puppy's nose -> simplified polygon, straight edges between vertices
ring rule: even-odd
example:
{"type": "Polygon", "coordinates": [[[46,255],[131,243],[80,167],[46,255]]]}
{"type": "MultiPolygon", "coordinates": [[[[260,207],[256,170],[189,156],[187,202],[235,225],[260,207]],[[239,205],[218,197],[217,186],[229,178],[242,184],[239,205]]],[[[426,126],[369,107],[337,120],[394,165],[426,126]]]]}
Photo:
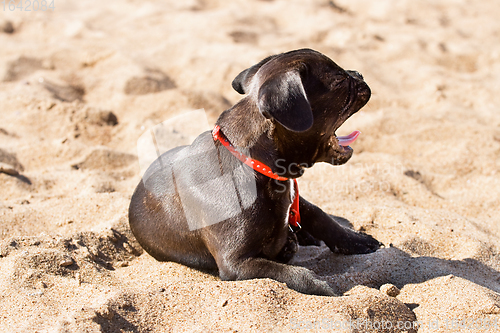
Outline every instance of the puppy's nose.
{"type": "Polygon", "coordinates": [[[353,70],[347,70],[347,73],[351,76],[357,79],[362,80],[364,79],[362,75],[362,74],[357,71],[353,70]]]}

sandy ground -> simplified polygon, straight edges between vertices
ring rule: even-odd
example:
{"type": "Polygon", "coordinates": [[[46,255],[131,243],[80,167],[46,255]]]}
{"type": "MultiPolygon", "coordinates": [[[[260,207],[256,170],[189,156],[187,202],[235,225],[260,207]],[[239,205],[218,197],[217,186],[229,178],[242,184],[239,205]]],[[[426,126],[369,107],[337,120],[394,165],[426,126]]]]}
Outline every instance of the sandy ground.
{"type": "Polygon", "coordinates": [[[500,93],[500,9],[497,1],[447,0],[438,1],[384,0],[242,1],[205,0],[191,1],[89,1],[57,0],[53,11],[0,10],[0,332],[263,332],[320,331],[357,332],[413,332],[412,322],[419,321],[419,332],[497,332],[500,325],[500,93]],[[369,255],[344,256],[332,253],[325,247],[302,247],[293,263],[310,268],[330,283],[343,297],[304,296],[271,279],[231,282],[177,264],[157,262],[142,251],[127,228],[127,210],[131,195],[141,177],[136,148],[137,140],[148,128],[183,112],[205,107],[210,122],[241,97],[229,86],[235,75],[266,56],[307,46],[326,54],[343,67],[360,71],[374,92],[370,103],[337,131],[340,136],[361,129],[353,158],[345,166],[316,165],[299,180],[302,195],[332,214],[347,219],[356,230],[365,230],[387,246],[369,255]]]}

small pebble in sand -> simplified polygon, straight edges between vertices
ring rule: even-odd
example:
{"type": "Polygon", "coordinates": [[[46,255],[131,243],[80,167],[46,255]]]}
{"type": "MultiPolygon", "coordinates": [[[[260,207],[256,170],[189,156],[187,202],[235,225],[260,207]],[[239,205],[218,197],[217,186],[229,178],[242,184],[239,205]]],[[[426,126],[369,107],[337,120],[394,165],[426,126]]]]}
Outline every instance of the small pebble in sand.
{"type": "Polygon", "coordinates": [[[8,164],[0,162],[0,173],[5,173],[9,175],[15,176],[19,175],[19,172],[12,166],[8,164]]]}
{"type": "Polygon", "coordinates": [[[0,20],[0,31],[11,34],[12,33],[14,32],[14,27],[12,23],[12,22],[5,20],[0,20]]]}
{"type": "Polygon", "coordinates": [[[47,288],[47,286],[45,282],[41,281],[37,282],[36,285],[37,289],[43,289],[47,288]]]}
{"type": "Polygon", "coordinates": [[[66,258],[62,259],[59,263],[59,264],[61,267],[65,267],[69,266],[73,264],[73,259],[69,258],[66,258]]]}
{"type": "Polygon", "coordinates": [[[80,273],[76,273],[75,276],[76,282],[77,280],[79,287],[82,283],[82,279],[80,273]]]}
{"type": "Polygon", "coordinates": [[[115,266],[118,267],[127,267],[129,266],[129,262],[127,261],[118,261],[115,266]]]}
{"type": "Polygon", "coordinates": [[[42,291],[36,291],[38,292],[28,293],[28,296],[32,296],[30,297],[36,296],[40,296],[44,294],[44,292],[42,291]]]}
{"type": "Polygon", "coordinates": [[[385,294],[386,294],[391,297],[395,297],[399,295],[400,294],[400,290],[395,286],[391,284],[385,284],[380,287],[380,291],[385,294]]]}

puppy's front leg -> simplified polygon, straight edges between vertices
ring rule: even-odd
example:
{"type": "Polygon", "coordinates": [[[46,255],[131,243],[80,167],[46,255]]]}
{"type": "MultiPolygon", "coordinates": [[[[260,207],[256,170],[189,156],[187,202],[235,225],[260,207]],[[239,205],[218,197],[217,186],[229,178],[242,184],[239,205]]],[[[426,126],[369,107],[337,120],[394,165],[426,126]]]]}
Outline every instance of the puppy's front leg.
{"type": "Polygon", "coordinates": [[[262,258],[248,258],[242,261],[232,261],[226,260],[218,261],[219,270],[219,274],[222,280],[244,280],[256,278],[270,278],[286,284],[290,288],[302,293],[309,294],[327,296],[335,296],[335,293],[327,283],[316,278],[313,272],[303,267],[294,266],[275,262],[262,258]]]}
{"type": "Polygon", "coordinates": [[[382,244],[371,236],[363,233],[359,233],[353,230],[344,227],[339,224],[329,215],[324,212],[318,207],[310,203],[302,197],[300,197],[299,204],[299,210],[302,222],[302,228],[313,236],[324,241],[327,246],[334,252],[339,252],[343,254],[361,254],[375,252],[382,244]]]}

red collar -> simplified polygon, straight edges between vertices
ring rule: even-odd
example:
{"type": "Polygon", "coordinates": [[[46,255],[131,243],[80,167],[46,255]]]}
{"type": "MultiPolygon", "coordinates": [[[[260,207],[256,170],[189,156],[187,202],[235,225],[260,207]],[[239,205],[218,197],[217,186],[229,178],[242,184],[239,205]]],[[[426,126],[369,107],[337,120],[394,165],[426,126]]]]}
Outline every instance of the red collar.
{"type": "MultiPolygon", "coordinates": [[[[284,181],[290,179],[285,177],[280,176],[272,171],[271,168],[257,160],[251,158],[237,151],[234,147],[224,135],[217,124],[212,131],[212,135],[215,141],[220,141],[223,146],[227,148],[230,152],[242,162],[252,168],[256,171],[264,175],[273,179],[280,180],[284,181]]],[[[299,201],[299,194],[298,185],[296,179],[293,179],[294,183],[294,199],[290,207],[289,212],[288,222],[291,227],[291,231],[296,231],[301,228],[300,224],[299,201]],[[299,228],[295,230],[292,227],[299,228]]]]}

